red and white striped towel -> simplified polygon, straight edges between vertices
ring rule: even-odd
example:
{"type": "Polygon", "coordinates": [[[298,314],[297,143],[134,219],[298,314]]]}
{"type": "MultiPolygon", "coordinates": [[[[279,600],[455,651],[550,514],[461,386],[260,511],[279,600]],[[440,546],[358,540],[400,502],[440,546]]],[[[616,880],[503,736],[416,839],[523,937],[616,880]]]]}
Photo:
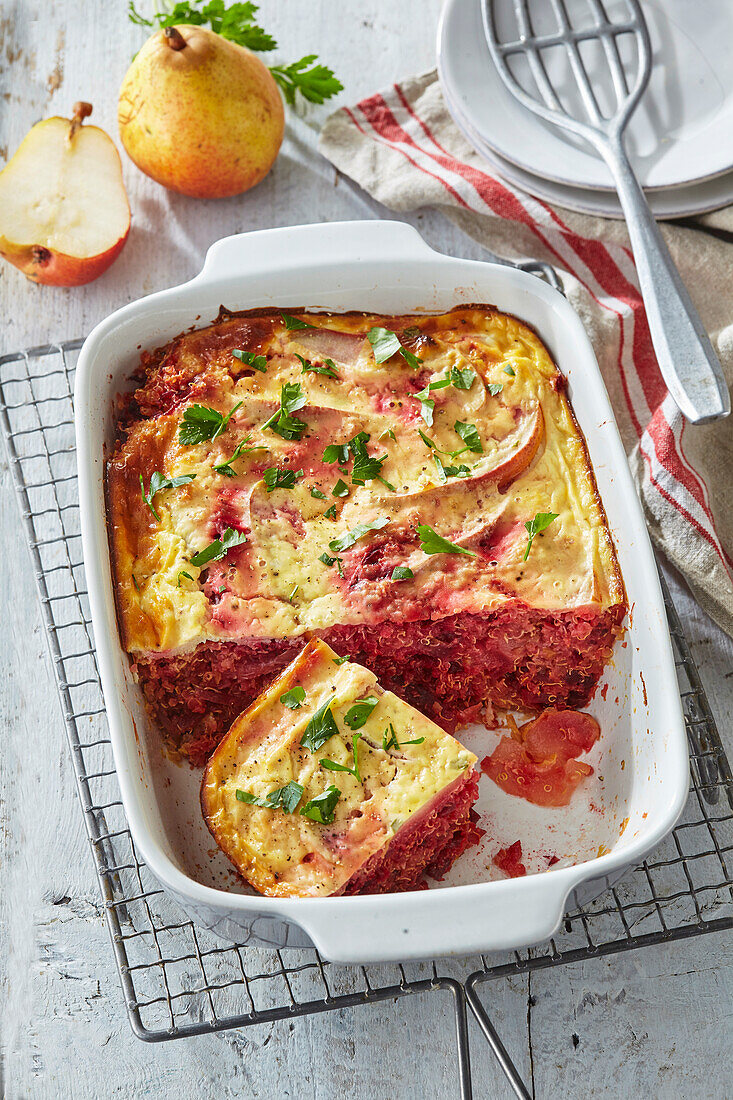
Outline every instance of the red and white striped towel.
{"type": "MultiPolygon", "coordinates": [[[[668,394],[656,362],[624,223],[571,213],[531,197],[495,176],[452,124],[434,72],[404,81],[330,117],[321,134],[320,151],[340,170],[392,210],[405,211],[436,205],[474,239],[505,259],[534,258],[550,262],[561,274],[567,295],[582,318],[594,344],[654,541],[686,578],[704,608],[731,635],[733,627],[733,419],[695,428],[685,422],[668,394]]],[[[701,225],[666,224],[663,230],[675,259],[718,351],[730,384],[733,374],[733,234],[726,232],[731,208],[712,223],[724,229],[707,233],[701,225]]]]}

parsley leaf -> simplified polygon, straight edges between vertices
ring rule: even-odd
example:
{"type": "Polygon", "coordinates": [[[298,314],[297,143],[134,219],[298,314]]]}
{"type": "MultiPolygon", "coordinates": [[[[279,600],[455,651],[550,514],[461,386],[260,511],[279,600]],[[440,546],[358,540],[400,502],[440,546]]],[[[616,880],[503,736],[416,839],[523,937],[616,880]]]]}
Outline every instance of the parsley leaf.
{"type": "Polygon", "coordinates": [[[324,517],[331,519],[336,519],[336,506],[334,502],[324,513],[324,517]]]}
{"type": "Polygon", "coordinates": [[[336,805],[341,795],[339,788],[330,784],[326,791],[310,800],[300,811],[301,815],[323,824],[331,824],[334,819],[336,805]]]}
{"type": "Polygon", "coordinates": [[[514,369],[510,366],[506,366],[508,367],[503,368],[503,372],[510,376],[511,377],[515,377],[515,373],[514,369]]]}
{"type": "Polygon", "coordinates": [[[364,485],[366,481],[377,479],[393,491],[396,491],[394,487],[384,480],[381,476],[381,468],[387,457],[386,453],[380,458],[370,456],[366,448],[366,444],[371,437],[366,433],[360,431],[349,443],[349,447],[354,457],[354,463],[352,471],[352,483],[360,485],[364,485]]]}
{"type": "Polygon", "coordinates": [[[499,383],[487,383],[487,388],[491,396],[497,396],[503,389],[503,384],[499,383]]]}
{"type": "Polygon", "coordinates": [[[450,374],[450,381],[455,388],[466,391],[470,389],[476,377],[476,372],[470,367],[463,369],[452,367],[450,374]]]}
{"type": "Polygon", "coordinates": [[[296,584],[293,588],[288,597],[288,602],[292,603],[292,602],[298,591],[301,585],[296,584]]]}
{"type": "Polygon", "coordinates": [[[249,446],[249,436],[238,444],[234,452],[229,459],[222,463],[214,466],[214,470],[220,474],[230,478],[237,476],[236,472],[232,465],[243,453],[249,453],[254,451],[267,450],[267,447],[253,447],[249,446]]]}
{"type": "Polygon", "coordinates": [[[281,89],[288,104],[294,106],[297,91],[309,102],[320,104],[342,90],[343,86],[330,69],[321,64],[315,64],[318,55],[310,54],[287,66],[270,66],[270,72],[281,89]]]}
{"type": "Polygon", "coordinates": [[[364,726],[369,717],[379,701],[376,696],[369,696],[357,701],[349,708],[344,717],[345,723],[353,730],[357,730],[364,726]]]}
{"type": "Polygon", "coordinates": [[[341,558],[330,556],[327,552],[323,552],[317,559],[329,567],[337,564],[340,575],[343,576],[343,571],[341,563],[341,558]]]}
{"type": "Polygon", "coordinates": [[[473,452],[483,452],[483,447],[477,429],[474,425],[456,421],[454,425],[454,429],[463,440],[469,450],[473,452]]]}
{"type": "Polygon", "coordinates": [[[193,582],[193,577],[187,571],[181,570],[178,575],[177,580],[177,587],[180,587],[180,578],[185,577],[193,582]]]}
{"type": "Polygon", "coordinates": [[[399,743],[392,723],[384,731],[382,743],[382,747],[384,751],[388,751],[392,747],[399,749],[404,745],[421,744],[425,741],[425,737],[405,741],[399,743]]]}
{"type": "Polygon", "coordinates": [[[445,466],[444,469],[445,474],[449,477],[464,477],[470,475],[470,467],[464,464],[456,466],[445,466]]]}
{"type": "Polygon", "coordinates": [[[429,398],[429,388],[426,388],[412,395],[420,401],[422,418],[428,427],[433,427],[433,415],[435,407],[435,401],[429,398]]]}
{"type": "Polygon", "coordinates": [[[355,543],[366,535],[371,531],[381,529],[389,523],[389,517],[384,517],[374,521],[356,525],[353,529],[347,532],[342,536],[329,542],[329,547],[333,552],[337,554],[352,547],[355,543]]]}
{"type": "Polygon", "coordinates": [[[533,541],[536,535],[545,530],[552,522],[558,518],[558,514],[552,513],[537,513],[531,521],[525,522],[525,527],[528,533],[528,541],[522,561],[527,561],[533,541]]]}
{"type": "Polygon", "coordinates": [[[423,441],[427,447],[433,450],[436,449],[436,445],[422,430],[418,429],[418,433],[423,441]]]}
{"type": "Polygon", "coordinates": [[[313,486],[310,490],[310,494],[312,498],[323,500],[327,499],[326,495],[319,489],[313,486]]]}
{"type": "Polygon", "coordinates": [[[299,440],[307,428],[307,424],[291,414],[306,405],[307,397],[303,392],[300,383],[286,383],[281,386],[281,400],[280,407],[266,423],[261,426],[263,430],[269,428],[287,440],[299,440]]]}
{"type": "Polygon", "coordinates": [[[266,485],[268,493],[270,493],[277,489],[290,489],[294,487],[297,480],[303,476],[303,469],[295,471],[278,467],[270,467],[263,472],[263,479],[266,485]]]}
{"type": "Polygon", "coordinates": [[[254,795],[249,792],[236,788],[235,795],[237,801],[269,808],[281,807],[284,812],[294,813],[305,789],[295,781],[290,781],[287,785],[272,791],[263,798],[254,795]]]}
{"type": "Polygon", "coordinates": [[[339,665],[350,661],[351,660],[350,656],[346,655],[347,656],[340,656],[334,657],[333,662],[334,664],[339,665]]]}
{"type": "Polygon", "coordinates": [[[247,542],[246,535],[229,527],[223,533],[220,539],[214,539],[207,547],[191,556],[191,564],[197,567],[202,567],[213,561],[219,560],[225,557],[228,551],[247,542]]]}
{"type": "Polygon", "coordinates": [[[401,580],[412,579],[414,575],[413,571],[407,566],[396,566],[393,570],[390,579],[396,581],[401,580]]]}
{"type": "Polygon", "coordinates": [[[332,496],[339,497],[339,498],[348,496],[349,489],[345,482],[341,479],[339,479],[332,490],[332,496]]]}
{"type": "Polygon", "coordinates": [[[355,733],[352,739],[353,769],[331,760],[322,758],[320,761],[321,766],[328,770],[343,772],[347,772],[352,775],[360,783],[363,781],[359,770],[358,759],[358,742],[361,736],[361,733],[355,733]]]}
{"type": "Polygon", "coordinates": [[[342,465],[348,461],[349,453],[349,443],[339,444],[340,445],[332,444],[327,446],[323,453],[323,461],[327,463],[337,463],[342,465]]]}
{"type": "Polygon", "coordinates": [[[262,373],[267,373],[267,358],[263,355],[259,355],[239,349],[234,349],[232,352],[233,357],[248,365],[252,366],[256,370],[262,373]]]}
{"type": "Polygon", "coordinates": [[[312,716],[307,725],[300,743],[302,747],[312,752],[318,751],[326,741],[339,733],[338,728],[332,715],[331,708],[334,702],[333,696],[322,704],[312,716]]]}
{"type": "Polygon", "coordinates": [[[380,364],[385,362],[396,354],[399,353],[412,368],[417,369],[423,365],[421,360],[413,353],[403,347],[395,333],[389,330],[375,326],[367,333],[367,338],[372,346],[375,361],[380,364]]]}
{"type": "Polygon", "coordinates": [[[475,557],[476,553],[452,543],[436,533],[432,527],[423,524],[417,526],[417,531],[420,539],[421,549],[428,555],[443,553],[460,554],[468,556],[475,557]]]}
{"type": "Polygon", "coordinates": [[[195,404],[186,408],[183,414],[183,422],[179,427],[179,442],[184,445],[195,445],[208,440],[214,440],[222,434],[235,411],[242,405],[240,400],[225,417],[215,409],[195,404]]]}
{"type": "Polygon", "coordinates": [[[142,500],[147,504],[156,520],[160,523],[160,517],[155,508],[152,502],[156,494],[164,489],[175,488],[189,483],[196,478],[196,474],[183,475],[173,478],[168,478],[159,471],[152,472],[149,488],[146,495],[142,473],[139,476],[142,500]]]}
{"type": "Polygon", "coordinates": [[[290,709],[295,710],[299,709],[305,700],[306,696],[305,690],[302,686],[298,685],[280,695],[280,702],[290,709]]]}
{"type": "Polygon", "coordinates": [[[302,363],[302,373],[310,372],[326,376],[333,379],[340,380],[334,362],[330,359],[326,359],[323,365],[314,364],[295,352],[296,358],[302,363]]]}
{"type": "Polygon", "coordinates": [[[287,331],[292,331],[314,328],[315,326],[301,320],[283,312],[281,315],[287,331]]]}
{"type": "Polygon", "coordinates": [[[380,442],[381,441],[386,438],[390,438],[391,440],[396,441],[396,437],[394,431],[391,429],[387,429],[378,437],[380,442]]]}

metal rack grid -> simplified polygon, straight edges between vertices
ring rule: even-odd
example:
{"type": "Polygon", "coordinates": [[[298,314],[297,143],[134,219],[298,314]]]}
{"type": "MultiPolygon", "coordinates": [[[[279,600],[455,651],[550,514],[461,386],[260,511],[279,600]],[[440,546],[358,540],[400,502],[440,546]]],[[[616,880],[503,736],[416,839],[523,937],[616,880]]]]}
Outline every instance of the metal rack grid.
{"type": "Polygon", "coordinates": [[[518,1096],[529,1096],[494,1030],[477,991],[482,983],[522,972],[733,927],[733,778],[708,702],[671,601],[666,593],[690,748],[692,779],[686,810],[676,829],[645,863],[595,901],[568,913],[561,932],[545,945],[509,954],[468,959],[458,964],[462,982],[439,972],[435,964],[408,964],[391,967],[338,967],[323,961],[315,950],[228,946],[191,922],[157,884],[136,853],[119,796],[97,667],[82,563],[74,440],[73,377],[80,340],[10,354],[0,358],[0,417],[30,548],[83,811],[130,1021],[138,1038],[156,1042],[432,991],[450,992],[455,1016],[461,1096],[472,1096],[466,1006],[470,1006],[518,1096]]]}

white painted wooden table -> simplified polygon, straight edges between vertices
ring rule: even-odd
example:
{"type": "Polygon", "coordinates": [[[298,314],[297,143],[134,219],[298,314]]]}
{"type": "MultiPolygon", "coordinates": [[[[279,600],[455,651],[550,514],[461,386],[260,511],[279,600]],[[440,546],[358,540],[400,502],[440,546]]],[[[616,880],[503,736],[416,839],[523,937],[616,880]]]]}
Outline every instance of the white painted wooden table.
{"type": "MultiPolygon", "coordinates": [[[[452,1014],[446,999],[432,995],[153,1047],[138,1042],[129,1030],[94,879],[15,501],[3,454],[0,502],[0,612],[2,747],[0,755],[0,967],[2,995],[0,1069],[6,1097],[258,1097],[319,1097],[375,1100],[458,1096],[452,1014]]],[[[733,1095],[730,1012],[733,966],[730,937],[713,936],[551,970],[485,986],[495,1024],[528,1083],[541,1098],[720,1098],[733,1095]]],[[[111,310],[147,292],[180,282],[198,272],[208,245],[222,235],[254,228],[378,215],[379,208],[336,174],[315,152],[315,131],[328,109],[290,120],[283,149],[271,175],[250,195],[208,204],[168,193],[144,177],[125,158],[124,169],[134,217],[130,239],[118,263],[94,285],[70,290],[35,287],[6,264],[0,265],[1,352],[84,334],[111,310]]],[[[94,121],[116,136],[116,93],[128,61],[145,36],[127,21],[124,0],[0,0],[0,162],[13,151],[34,121],[51,114],[67,114],[77,98],[94,103],[94,121]]],[[[338,102],[352,102],[389,81],[432,66],[439,0],[261,0],[262,20],[280,40],[284,59],[315,49],[336,69],[346,87],[338,102]]],[[[678,588],[677,601],[729,753],[733,748],[733,646],[678,588]]],[[[481,250],[440,217],[427,211],[410,219],[436,248],[478,258],[481,250]]],[[[504,1098],[510,1091],[474,1028],[473,1065],[476,1097],[504,1098]]]]}

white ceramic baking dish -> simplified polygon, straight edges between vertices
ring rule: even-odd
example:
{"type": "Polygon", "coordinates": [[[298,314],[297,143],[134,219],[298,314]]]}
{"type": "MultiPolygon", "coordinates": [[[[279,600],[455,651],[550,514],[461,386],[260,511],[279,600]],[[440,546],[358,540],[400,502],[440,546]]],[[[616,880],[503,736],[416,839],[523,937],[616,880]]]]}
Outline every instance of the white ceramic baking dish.
{"type": "MultiPolygon", "coordinates": [[[[360,221],[260,231],[226,238],[211,246],[202,273],[185,285],[159,292],[122,308],[97,326],[85,343],[78,362],[75,396],[83,550],[98,658],[123,802],[136,846],[153,873],[195,920],[235,942],[296,946],[315,944],[326,958],[341,962],[389,961],[514,948],[543,940],[555,932],[568,905],[598,893],[644,856],[672,828],[685,802],[688,776],[686,741],[669,635],[653,554],[612,413],[589,340],[567,300],[538,278],[504,266],[450,258],[433,252],[410,226],[394,221],[360,221]],[[619,644],[592,709],[603,732],[589,759],[596,772],[565,810],[545,810],[503,793],[484,775],[479,806],[487,833],[481,847],[463,855],[444,882],[427,891],[383,896],[278,900],[255,895],[235,879],[223,857],[217,856],[198,809],[198,772],[168,761],[147,719],[118,638],[105,516],[104,463],[113,441],[113,396],[127,387],[141,349],[160,345],[190,326],[207,324],[223,303],[233,310],[269,306],[394,313],[439,311],[470,302],[492,303],[534,325],[568,379],[572,402],[587,443],[619,556],[633,614],[625,642],[619,644]],[[491,865],[492,854],[521,838],[529,875],[506,880],[491,865]]],[[[493,750],[497,735],[473,727],[458,736],[482,758],[493,750]]]]}

